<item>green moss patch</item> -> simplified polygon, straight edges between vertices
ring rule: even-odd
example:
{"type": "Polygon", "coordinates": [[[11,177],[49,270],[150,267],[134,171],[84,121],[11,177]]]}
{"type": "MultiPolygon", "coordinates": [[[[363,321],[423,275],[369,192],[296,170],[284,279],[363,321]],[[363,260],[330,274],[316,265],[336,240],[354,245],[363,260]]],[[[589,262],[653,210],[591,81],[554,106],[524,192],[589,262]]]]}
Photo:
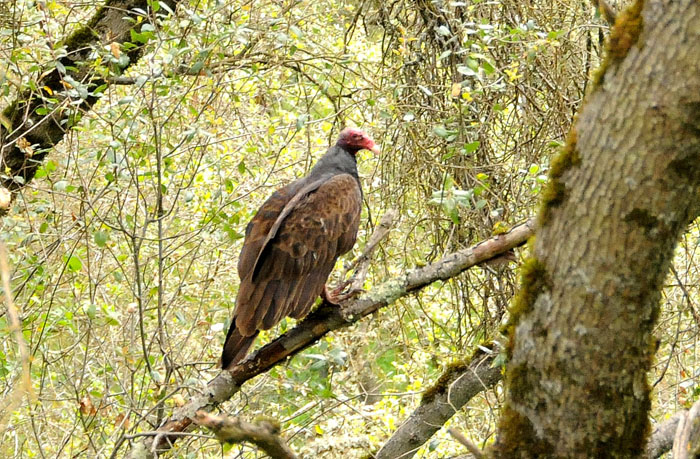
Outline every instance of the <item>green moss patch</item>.
{"type": "Polygon", "coordinates": [[[566,142],[560,153],[553,159],[550,166],[549,183],[542,193],[540,210],[538,213],[538,223],[541,226],[548,222],[551,215],[552,209],[560,205],[566,200],[568,194],[565,184],[560,180],[564,173],[572,168],[580,165],[581,161],[581,157],[577,149],[577,132],[574,125],[567,136],[566,142]]]}
{"type": "Polygon", "coordinates": [[[641,14],[644,4],[644,0],[637,0],[635,3],[618,15],[607,42],[605,57],[600,66],[595,73],[593,77],[593,88],[599,87],[604,80],[605,73],[611,65],[620,61],[627,55],[632,46],[637,43],[643,27],[643,19],[641,14]]]}
{"type": "Polygon", "coordinates": [[[485,354],[485,351],[480,348],[484,347],[489,349],[493,347],[493,343],[486,343],[477,348],[469,358],[453,362],[447,365],[446,369],[432,386],[425,390],[422,396],[422,403],[429,403],[433,401],[436,396],[446,392],[450,384],[454,381],[468,369],[469,364],[485,354]]]}
{"type": "Polygon", "coordinates": [[[521,317],[532,310],[535,300],[542,292],[551,288],[551,281],[544,265],[536,258],[533,256],[525,260],[521,268],[521,285],[520,289],[514,298],[510,308],[510,318],[502,331],[508,338],[507,354],[509,360],[512,355],[513,342],[515,333],[515,328],[521,317]]]}

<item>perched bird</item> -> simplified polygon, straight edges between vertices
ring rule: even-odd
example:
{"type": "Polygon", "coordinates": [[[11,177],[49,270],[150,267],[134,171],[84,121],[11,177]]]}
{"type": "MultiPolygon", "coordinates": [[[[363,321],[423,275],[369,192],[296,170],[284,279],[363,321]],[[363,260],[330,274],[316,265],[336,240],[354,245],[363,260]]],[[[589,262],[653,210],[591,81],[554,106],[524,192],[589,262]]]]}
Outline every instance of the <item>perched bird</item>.
{"type": "Polygon", "coordinates": [[[328,302],[337,303],[337,296],[327,290],[325,284],[339,256],[349,251],[355,243],[361,212],[362,193],[356,163],[356,153],[364,148],[379,154],[379,149],[367,135],[358,129],[346,128],[341,132],[337,141],[315,165],[308,175],[289,184],[273,193],[261,207],[248,225],[238,264],[238,273],[241,281],[233,317],[224,345],[221,360],[223,370],[243,360],[260,331],[274,326],[284,317],[302,318],[308,314],[316,298],[321,294],[328,302]]]}

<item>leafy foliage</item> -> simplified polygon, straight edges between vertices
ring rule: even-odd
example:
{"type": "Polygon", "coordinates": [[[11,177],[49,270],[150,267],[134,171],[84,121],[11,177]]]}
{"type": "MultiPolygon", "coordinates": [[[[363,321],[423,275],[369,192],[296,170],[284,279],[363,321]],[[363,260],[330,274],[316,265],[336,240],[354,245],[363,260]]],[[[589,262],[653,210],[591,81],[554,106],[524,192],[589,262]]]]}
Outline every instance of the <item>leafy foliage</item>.
{"type": "MultiPolygon", "coordinates": [[[[16,1],[4,19],[10,27],[1,27],[3,107],[27,89],[44,98],[44,110],[80,110],[80,101],[92,95],[101,98],[40,167],[33,182],[15,199],[13,211],[3,218],[1,237],[10,249],[14,293],[22,314],[24,336],[32,349],[31,376],[36,396],[14,413],[0,443],[3,456],[109,455],[124,436],[150,430],[213,375],[238,285],[235,267],[247,221],[272,189],[304,174],[345,124],[362,126],[384,147],[382,156],[359,155],[366,202],[358,247],[362,245],[386,209],[400,208],[401,221],[373,264],[366,286],[478,241],[532,214],[552,156],[558,149],[584,94],[588,73],[599,61],[601,21],[579,2],[556,7],[547,2],[408,2],[220,1],[184,2],[171,17],[167,4],[153,0],[141,15],[144,26],[130,37],[131,44],[95,49],[89,61],[76,63],[112,80],[110,86],[94,88],[83,82],[64,79],[68,105],[42,90],[41,75],[66,53],[62,39],[86,22],[100,2],[16,1]],[[146,46],[146,54],[125,76],[121,72],[132,46],[146,46]]],[[[248,384],[224,410],[252,417],[261,413],[279,419],[293,448],[304,455],[360,457],[379,447],[419,402],[421,391],[437,378],[444,363],[468,354],[481,341],[496,338],[517,280],[512,270],[486,267],[433,286],[345,332],[333,334],[297,358],[248,384]]],[[[658,368],[667,375],[659,387],[658,405],[690,404],[697,394],[693,374],[695,332],[671,333],[696,320],[694,294],[685,287],[668,290],[669,313],[662,321],[662,353],[679,364],[658,368]]],[[[500,389],[476,399],[451,422],[469,426],[470,439],[483,443],[492,440],[500,389]]],[[[21,367],[9,333],[0,345],[0,389],[7,395],[21,367]]],[[[679,254],[680,280],[697,285],[694,265],[695,229],[679,254]]],[[[194,437],[180,445],[182,456],[205,457],[220,454],[217,443],[194,437]]],[[[462,450],[443,432],[421,451],[422,457],[444,457],[462,450]]],[[[289,319],[260,336],[263,343],[294,325],[289,319]]],[[[255,451],[237,446],[245,457],[255,457],[255,451]]],[[[9,329],[0,315],[0,330],[9,329]]]]}

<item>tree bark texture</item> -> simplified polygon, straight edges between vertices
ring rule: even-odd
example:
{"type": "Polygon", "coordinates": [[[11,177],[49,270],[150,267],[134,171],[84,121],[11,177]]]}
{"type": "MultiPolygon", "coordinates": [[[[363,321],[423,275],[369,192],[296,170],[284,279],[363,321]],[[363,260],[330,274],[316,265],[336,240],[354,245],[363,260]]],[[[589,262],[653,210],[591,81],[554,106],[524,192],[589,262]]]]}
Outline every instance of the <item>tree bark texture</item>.
{"type": "Polygon", "coordinates": [[[672,449],[675,434],[679,423],[687,417],[687,409],[674,414],[666,420],[654,426],[652,433],[646,446],[646,452],[645,457],[648,459],[655,459],[672,449]]]}
{"type": "Polygon", "coordinates": [[[242,443],[247,442],[255,445],[273,459],[298,459],[297,455],[290,449],[279,435],[280,427],[278,423],[265,420],[261,420],[251,423],[238,418],[233,418],[212,415],[203,411],[197,411],[194,421],[197,425],[204,426],[212,430],[221,443],[242,443]]]}
{"type": "Polygon", "coordinates": [[[689,222],[698,215],[698,187],[700,183],[700,1],[649,0],[637,3],[619,15],[610,37],[607,58],[570,134],[565,150],[551,165],[549,188],[541,212],[532,258],[524,265],[522,287],[514,304],[507,376],[508,397],[499,425],[499,435],[490,455],[497,457],[642,457],[649,432],[650,388],[647,379],[656,344],[651,332],[658,315],[660,291],[671,262],[675,244],[689,222]]]}
{"type": "Polygon", "coordinates": [[[501,378],[501,366],[493,366],[496,352],[489,354],[479,349],[470,360],[450,367],[433,387],[426,392],[420,405],[399,428],[375,455],[373,459],[392,459],[396,458],[409,459],[415,455],[419,448],[459,410],[476,395],[482,391],[494,386],[501,378]]]}
{"type": "MultiPolygon", "coordinates": [[[[99,99],[99,94],[94,94],[97,88],[108,83],[104,77],[93,74],[90,57],[95,49],[102,49],[111,43],[123,44],[131,40],[131,31],[138,32],[147,21],[137,21],[140,14],[134,10],[149,10],[147,0],[108,0],[85,25],[77,30],[64,41],[66,55],[58,59],[53,69],[44,73],[36,85],[40,89],[36,92],[24,92],[9,106],[3,110],[3,121],[0,125],[0,167],[9,178],[1,180],[3,187],[16,190],[31,180],[47,153],[62,140],[68,129],[80,119],[82,111],[90,110],[99,99]],[[79,98],[70,96],[65,88],[72,87],[66,80],[79,82],[86,91],[79,98]],[[47,114],[36,113],[39,108],[47,109],[47,114]]],[[[138,61],[142,54],[144,46],[133,46],[118,53],[128,57],[113,66],[113,72],[122,72],[138,61]]],[[[160,4],[166,4],[172,11],[181,0],[161,0],[160,4]]]]}
{"type": "MultiPolygon", "coordinates": [[[[331,331],[349,326],[395,301],[436,281],[449,279],[469,268],[485,262],[524,244],[533,233],[534,222],[530,220],[513,228],[507,233],[493,237],[474,246],[449,254],[437,261],[423,267],[411,270],[396,278],[387,280],[359,298],[343,302],[340,308],[324,304],[312,312],[294,328],[251,354],[248,358],[212,379],[203,393],[192,398],[189,403],[177,410],[158,430],[159,434],[154,437],[149,437],[133,445],[127,457],[134,458],[151,458],[170,449],[180,436],[174,434],[190,430],[192,426],[192,421],[198,410],[211,411],[216,405],[229,399],[240,390],[242,384],[312,345],[331,331]]],[[[481,390],[487,385],[479,385],[481,390]]]]}

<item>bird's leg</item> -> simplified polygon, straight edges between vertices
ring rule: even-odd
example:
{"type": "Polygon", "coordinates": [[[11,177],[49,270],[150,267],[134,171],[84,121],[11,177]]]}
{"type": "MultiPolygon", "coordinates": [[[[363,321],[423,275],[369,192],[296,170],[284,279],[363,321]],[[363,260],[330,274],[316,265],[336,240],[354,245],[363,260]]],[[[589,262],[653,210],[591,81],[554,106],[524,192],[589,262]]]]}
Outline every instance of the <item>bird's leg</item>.
{"type": "Polygon", "coordinates": [[[331,289],[326,285],[324,285],[324,288],[321,294],[322,299],[330,304],[337,306],[342,301],[356,296],[365,291],[362,289],[352,289],[347,292],[342,292],[350,283],[350,281],[343,281],[338,287],[331,289]]]}

